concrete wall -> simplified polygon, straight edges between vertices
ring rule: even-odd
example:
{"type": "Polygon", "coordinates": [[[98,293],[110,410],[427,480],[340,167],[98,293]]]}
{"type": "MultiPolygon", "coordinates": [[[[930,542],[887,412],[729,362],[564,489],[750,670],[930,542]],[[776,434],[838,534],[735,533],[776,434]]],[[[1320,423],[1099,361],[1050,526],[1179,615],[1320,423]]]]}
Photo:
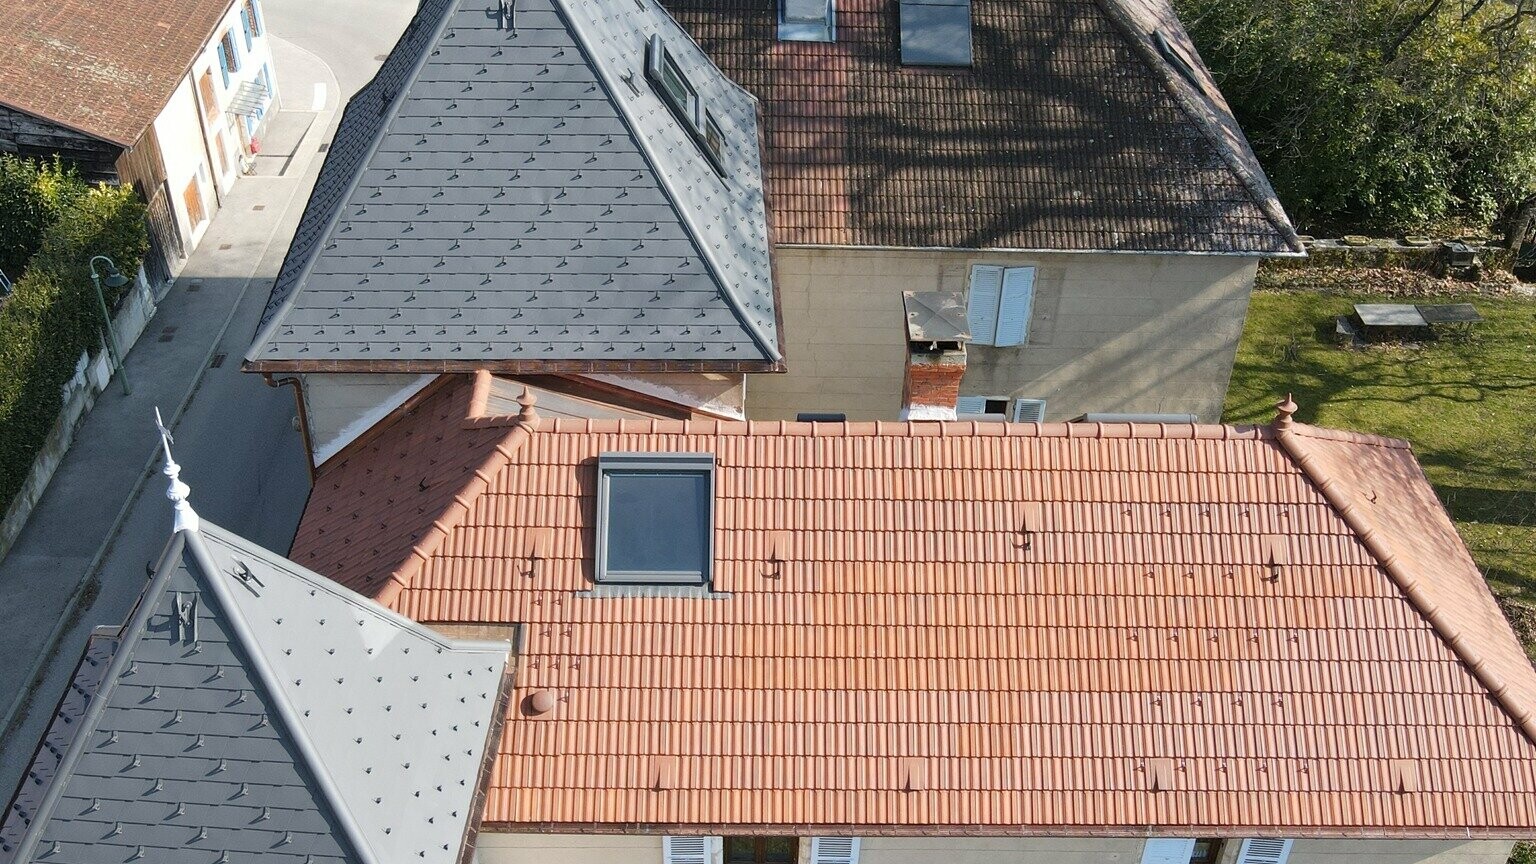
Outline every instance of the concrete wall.
{"type": "Polygon", "coordinates": [[[313,450],[312,456],[315,465],[321,464],[358,436],[365,432],[433,380],[436,375],[366,373],[362,374],[327,373],[301,375],[308,440],[313,450]]]}
{"type": "MultiPolygon", "coordinates": [[[[865,837],[861,843],[859,864],[1022,864],[1140,864],[1144,840],[1128,838],[865,837]]],[[[661,864],[661,838],[657,836],[616,835],[549,835],[481,833],[477,856],[478,864],[614,864],[661,864]]],[[[1301,839],[1294,842],[1288,864],[1505,864],[1512,846],[1511,841],[1399,840],[1350,839],[1330,840],[1301,839]]],[[[1235,859],[1241,840],[1224,842],[1220,862],[1228,864],[1235,859]]],[[[808,864],[809,840],[801,839],[800,860],[808,864]]]]}
{"type": "Polygon", "coordinates": [[[1255,258],[1176,255],[1039,254],[780,248],[776,252],[789,373],[754,375],[747,388],[748,415],[755,419],[791,418],[799,411],[845,412],[852,419],[897,419],[905,354],[901,291],[966,291],[971,263],[1037,266],[1029,345],[1011,348],[972,345],[962,394],[1048,399],[1048,420],[1063,420],[1088,412],[1191,413],[1211,421],[1218,420],[1257,265],[1255,258]]]}

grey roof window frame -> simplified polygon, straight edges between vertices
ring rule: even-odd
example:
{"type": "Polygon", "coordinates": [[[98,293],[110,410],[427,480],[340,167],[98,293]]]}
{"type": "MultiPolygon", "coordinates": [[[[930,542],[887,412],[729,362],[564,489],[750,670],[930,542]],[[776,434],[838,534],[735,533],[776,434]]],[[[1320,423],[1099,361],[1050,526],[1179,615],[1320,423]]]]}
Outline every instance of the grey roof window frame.
{"type": "Polygon", "coordinates": [[[597,584],[625,584],[708,585],[711,581],[713,565],[713,535],[715,520],[715,457],[713,453],[604,452],[599,455],[597,467],[596,538],[594,578],[597,584]],[[698,533],[698,566],[689,568],[627,568],[610,566],[615,550],[612,528],[617,520],[611,510],[615,497],[612,483],[626,477],[671,478],[702,478],[702,500],[699,504],[699,520],[694,527],[698,533]]]}
{"type": "Polygon", "coordinates": [[[715,172],[723,178],[726,174],[723,153],[725,138],[718,122],[705,106],[697,88],[688,78],[681,66],[668,50],[660,34],[653,34],[648,41],[646,57],[646,76],[661,99],[682,124],[715,172]]]}
{"type": "Polygon", "coordinates": [[[781,41],[836,42],[836,0],[785,0],[779,0],[777,39],[781,41]],[[815,16],[803,14],[808,7],[820,7],[821,15],[815,16]]]}

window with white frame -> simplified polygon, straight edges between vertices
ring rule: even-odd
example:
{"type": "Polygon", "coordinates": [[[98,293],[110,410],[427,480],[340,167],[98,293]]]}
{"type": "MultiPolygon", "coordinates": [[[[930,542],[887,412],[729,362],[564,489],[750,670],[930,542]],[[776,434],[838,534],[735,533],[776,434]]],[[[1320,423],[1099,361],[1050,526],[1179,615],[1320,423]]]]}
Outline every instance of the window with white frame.
{"type": "Polygon", "coordinates": [[[653,35],[649,41],[647,51],[647,75],[661,97],[702,151],[715,171],[723,176],[725,172],[726,137],[716,116],[704,107],[698,90],[688,78],[681,65],[667,48],[660,35],[653,35]]]}
{"type": "Polygon", "coordinates": [[[1028,340],[1030,319],[1032,309],[1036,268],[1032,266],[1008,267],[999,265],[977,264],[971,267],[968,290],[968,320],[972,344],[1006,347],[1026,344],[1028,340]]]}
{"type": "Polygon", "coordinates": [[[598,582],[654,584],[705,584],[710,578],[712,550],[714,456],[706,453],[603,453],[598,461],[596,576],[598,582]]]}

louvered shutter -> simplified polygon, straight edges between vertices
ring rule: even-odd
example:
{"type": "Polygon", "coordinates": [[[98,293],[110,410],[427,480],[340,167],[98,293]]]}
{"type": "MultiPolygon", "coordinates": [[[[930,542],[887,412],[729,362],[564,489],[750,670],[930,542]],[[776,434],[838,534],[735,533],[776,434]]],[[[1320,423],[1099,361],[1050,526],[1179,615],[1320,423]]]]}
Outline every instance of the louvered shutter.
{"type": "Polygon", "coordinates": [[[663,836],[663,864],[718,864],[723,838],[715,837],[689,836],[685,837],[663,836]]]}
{"type": "Polygon", "coordinates": [[[253,50],[253,35],[251,22],[247,11],[242,8],[240,15],[247,52],[253,50]]]}
{"type": "Polygon", "coordinates": [[[1035,272],[1035,267],[1006,268],[1003,275],[994,344],[1001,347],[1025,344],[1028,339],[1029,320],[1031,315],[1035,272]]]}
{"type": "Polygon", "coordinates": [[[1235,864],[1286,864],[1293,841],[1288,839],[1264,839],[1247,839],[1243,841],[1235,864]]]}
{"type": "Polygon", "coordinates": [[[226,89],[230,87],[230,60],[228,56],[223,42],[222,41],[216,46],[216,51],[219,61],[223,84],[226,89]]]}
{"type": "Polygon", "coordinates": [[[968,297],[968,323],[971,334],[971,342],[975,344],[992,345],[996,336],[998,321],[998,306],[1002,291],[1004,267],[992,265],[972,265],[968,297]]]}
{"type": "Polygon", "coordinates": [[[1023,423],[1044,422],[1046,401],[1042,399],[1022,399],[1015,400],[1012,422],[1023,423]]]}
{"type": "Polygon", "coordinates": [[[983,396],[959,396],[956,403],[956,415],[982,415],[985,411],[987,398],[983,396]]]}
{"type": "Polygon", "coordinates": [[[1141,864],[1189,864],[1196,842],[1194,838],[1148,838],[1145,843],[1141,864]]]}
{"type": "Polygon", "coordinates": [[[810,864],[858,864],[860,839],[856,837],[812,837],[810,864]]]}

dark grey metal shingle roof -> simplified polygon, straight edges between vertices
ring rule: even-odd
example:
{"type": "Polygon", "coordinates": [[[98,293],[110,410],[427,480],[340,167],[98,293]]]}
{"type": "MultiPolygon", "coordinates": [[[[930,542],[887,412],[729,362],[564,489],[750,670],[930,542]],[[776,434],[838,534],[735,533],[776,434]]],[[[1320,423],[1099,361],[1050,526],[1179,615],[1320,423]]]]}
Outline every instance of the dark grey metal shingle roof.
{"type": "Polygon", "coordinates": [[[242,864],[247,861],[382,864],[458,861],[467,828],[474,824],[478,781],[499,713],[508,649],[505,644],[451,642],[281,558],[208,524],[175,536],[108,664],[101,639],[96,639],[0,831],[0,863],[111,864],[141,860],[167,864],[242,864]]]}
{"type": "Polygon", "coordinates": [[[644,364],[773,364],[780,360],[754,99],[715,70],[706,56],[653,0],[601,4],[571,0],[516,0],[511,26],[472,0],[428,0],[376,81],[350,106],[247,358],[253,366],[455,368],[502,362],[528,369],[573,362],[591,368],[644,368],[644,364]],[[724,177],[711,168],[699,145],[657,95],[645,77],[646,43],[659,33],[725,134],[724,177]],[[403,88],[405,94],[391,107],[384,100],[403,88]]]}

